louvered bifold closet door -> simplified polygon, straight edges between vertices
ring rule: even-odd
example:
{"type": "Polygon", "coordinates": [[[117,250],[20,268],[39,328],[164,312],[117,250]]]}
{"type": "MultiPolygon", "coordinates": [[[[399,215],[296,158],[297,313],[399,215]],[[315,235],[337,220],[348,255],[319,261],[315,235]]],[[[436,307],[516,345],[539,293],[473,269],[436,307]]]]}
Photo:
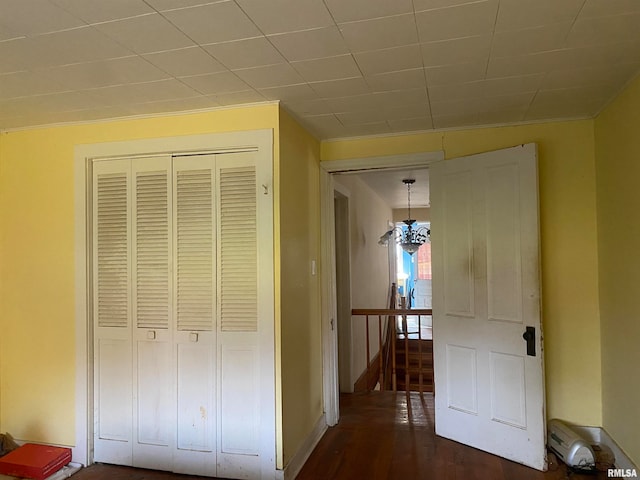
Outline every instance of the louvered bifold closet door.
{"type": "Polygon", "coordinates": [[[148,158],[137,158],[132,160],[132,282],[134,358],[133,367],[136,387],[134,398],[134,417],[135,435],[133,451],[133,464],[138,467],[172,470],[175,445],[175,371],[174,326],[172,302],[172,257],[171,156],[148,158]]]}
{"type": "Polygon", "coordinates": [[[259,224],[258,205],[259,195],[258,188],[263,189],[257,179],[255,153],[235,153],[218,156],[216,161],[217,217],[218,337],[220,367],[218,476],[240,478],[243,474],[253,479],[260,474],[260,366],[258,265],[259,249],[258,236],[259,224]]]}
{"type": "Polygon", "coordinates": [[[131,254],[129,246],[131,237],[130,198],[130,162],[126,160],[112,161],[97,161],[93,163],[92,177],[92,236],[93,240],[92,255],[93,274],[92,279],[92,298],[94,343],[94,408],[95,412],[94,431],[94,461],[105,462],[132,465],[132,403],[133,387],[132,382],[131,301],[131,254]]]}
{"type": "Polygon", "coordinates": [[[174,273],[175,295],[174,307],[176,323],[175,339],[177,351],[177,446],[174,458],[174,471],[199,475],[215,475],[216,469],[215,349],[216,345],[215,312],[216,277],[215,254],[215,155],[199,155],[173,158],[174,236],[174,249],[175,269],[174,273]]]}

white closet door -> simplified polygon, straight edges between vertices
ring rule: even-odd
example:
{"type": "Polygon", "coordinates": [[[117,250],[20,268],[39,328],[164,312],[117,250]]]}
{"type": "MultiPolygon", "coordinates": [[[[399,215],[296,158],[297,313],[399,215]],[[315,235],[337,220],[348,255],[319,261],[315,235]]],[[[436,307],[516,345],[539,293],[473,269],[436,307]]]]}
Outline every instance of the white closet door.
{"type": "Polygon", "coordinates": [[[93,247],[92,251],[93,273],[92,281],[94,332],[94,407],[95,411],[94,432],[94,460],[98,462],[108,462],[126,465],[132,465],[132,397],[133,393],[132,378],[131,308],[130,235],[130,162],[126,160],[94,162],[92,185],[93,198],[92,215],[93,247]]]}
{"type": "Polygon", "coordinates": [[[215,320],[216,269],[215,262],[215,186],[214,155],[175,158],[173,169],[174,226],[175,292],[174,316],[176,320],[175,338],[177,359],[177,432],[173,471],[199,475],[216,475],[216,461],[215,356],[216,337],[215,320]]]}
{"type": "Polygon", "coordinates": [[[132,159],[132,291],[134,326],[133,332],[134,348],[134,415],[135,435],[133,453],[133,464],[140,467],[171,470],[173,466],[172,453],[175,447],[175,350],[173,344],[172,294],[171,275],[172,233],[170,200],[171,192],[171,156],[132,159]]]}
{"type": "Polygon", "coordinates": [[[222,477],[255,478],[260,475],[260,396],[261,357],[259,337],[258,244],[258,190],[255,158],[252,153],[218,155],[216,165],[218,247],[217,251],[218,277],[218,342],[220,373],[218,398],[219,420],[218,475],[222,477]]]}

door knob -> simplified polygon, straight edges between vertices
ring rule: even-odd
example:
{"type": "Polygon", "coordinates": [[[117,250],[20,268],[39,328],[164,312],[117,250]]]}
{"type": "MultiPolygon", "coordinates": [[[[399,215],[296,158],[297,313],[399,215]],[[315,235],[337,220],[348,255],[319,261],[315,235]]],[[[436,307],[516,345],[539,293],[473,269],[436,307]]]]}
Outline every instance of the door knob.
{"type": "Polygon", "coordinates": [[[535,327],[527,326],[525,331],[522,336],[527,343],[527,355],[532,356],[536,356],[535,345],[535,327]]]}

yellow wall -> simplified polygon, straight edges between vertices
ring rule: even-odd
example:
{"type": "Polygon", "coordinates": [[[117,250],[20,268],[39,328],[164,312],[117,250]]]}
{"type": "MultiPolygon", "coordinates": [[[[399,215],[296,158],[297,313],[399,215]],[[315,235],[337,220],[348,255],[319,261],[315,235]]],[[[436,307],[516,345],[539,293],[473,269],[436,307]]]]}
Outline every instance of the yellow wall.
{"type": "Polygon", "coordinates": [[[640,365],[640,349],[638,345],[640,330],[640,227],[638,220],[638,210],[640,206],[640,189],[638,184],[640,177],[640,78],[638,78],[595,120],[595,139],[597,186],[598,238],[600,274],[600,305],[602,345],[602,379],[603,426],[637,465],[640,465],[640,384],[637,380],[636,368],[640,365]]]}
{"type": "Polygon", "coordinates": [[[539,177],[542,267],[542,308],[544,332],[547,394],[547,415],[584,425],[601,425],[601,403],[600,328],[598,298],[598,276],[596,230],[595,170],[593,120],[438,132],[326,142],[322,143],[322,161],[443,150],[447,159],[536,141],[539,148],[539,177]]]}
{"type": "Polygon", "coordinates": [[[0,421],[1,428],[19,439],[69,445],[74,445],[75,404],[74,210],[74,145],[80,144],[267,128],[275,129],[274,158],[278,159],[278,105],[272,104],[259,106],[186,115],[18,131],[1,134],[0,171],[0,231],[5,232],[0,238],[0,421]]]}
{"type": "Polygon", "coordinates": [[[322,343],[320,287],[320,219],[319,164],[320,144],[295,122],[285,111],[280,111],[280,183],[281,293],[281,372],[283,463],[286,466],[323,414],[322,375],[322,343]],[[317,274],[311,275],[311,260],[316,260],[317,274]]]}

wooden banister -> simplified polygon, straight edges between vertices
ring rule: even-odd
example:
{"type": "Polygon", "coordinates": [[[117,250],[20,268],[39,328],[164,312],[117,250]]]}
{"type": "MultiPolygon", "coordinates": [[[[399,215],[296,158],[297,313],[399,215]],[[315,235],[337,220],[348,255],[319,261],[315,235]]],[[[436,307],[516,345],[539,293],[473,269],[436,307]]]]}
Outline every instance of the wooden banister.
{"type": "MultiPolygon", "coordinates": [[[[372,368],[379,369],[378,380],[381,391],[389,387],[384,385],[391,384],[392,391],[397,391],[396,359],[397,317],[401,317],[403,321],[402,331],[404,343],[405,363],[404,367],[405,373],[405,385],[410,385],[409,357],[409,333],[406,327],[406,316],[418,316],[418,332],[412,332],[418,334],[418,381],[420,394],[422,393],[424,380],[422,356],[423,352],[422,345],[421,317],[432,315],[432,309],[426,309],[387,308],[389,309],[352,309],[352,316],[364,316],[366,333],[366,368],[367,388],[371,389],[369,382],[371,375],[372,368]],[[372,362],[371,358],[369,329],[370,325],[370,317],[378,317],[378,358],[372,362]],[[391,379],[390,383],[387,378],[389,366],[388,361],[389,355],[391,359],[391,379]],[[383,344],[383,321],[387,320],[386,337],[383,344]]],[[[370,383],[374,384],[375,380],[370,383]]]]}

